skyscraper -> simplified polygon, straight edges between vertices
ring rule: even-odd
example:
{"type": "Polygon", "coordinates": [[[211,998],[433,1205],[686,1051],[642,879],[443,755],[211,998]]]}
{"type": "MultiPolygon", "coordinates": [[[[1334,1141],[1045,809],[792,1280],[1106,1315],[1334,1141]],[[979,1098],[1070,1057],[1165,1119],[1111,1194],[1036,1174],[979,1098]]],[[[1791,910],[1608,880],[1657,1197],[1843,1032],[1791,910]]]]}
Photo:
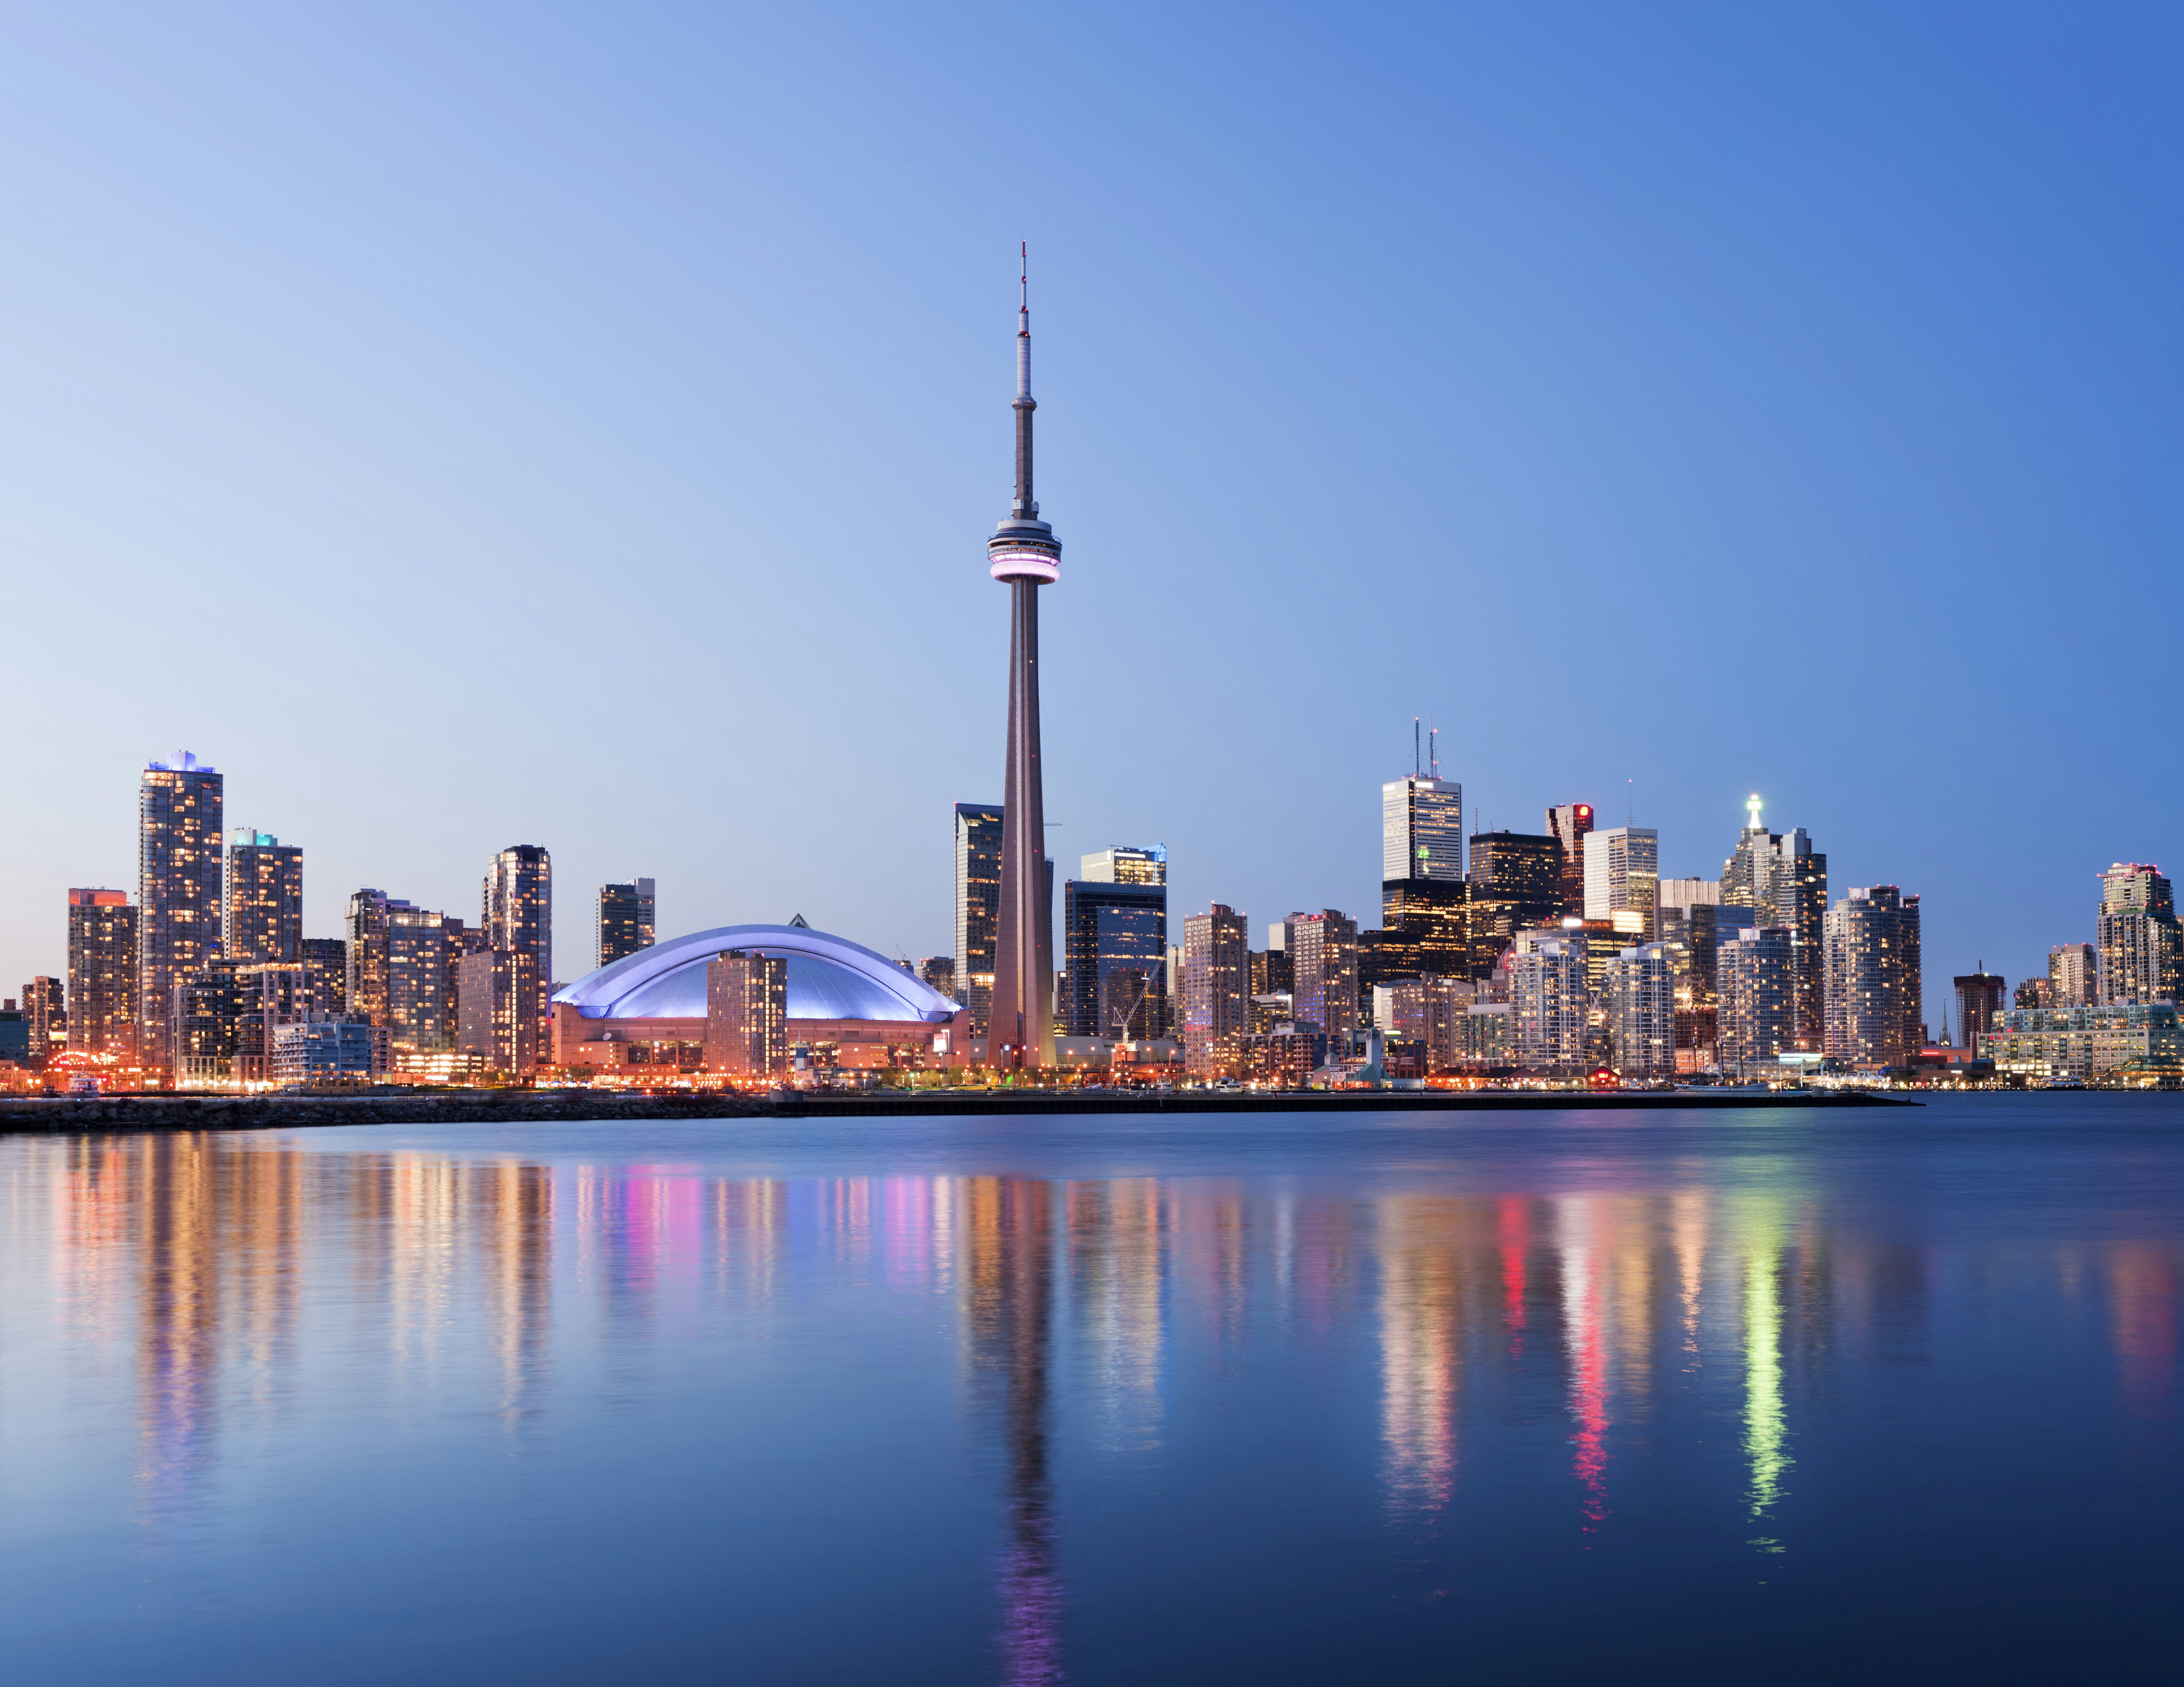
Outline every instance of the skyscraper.
{"type": "Polygon", "coordinates": [[[779,1075],[787,1066],[785,995],[787,961],[780,957],[730,949],[715,957],[707,966],[708,1016],[705,1044],[705,1066],[733,1078],[760,1079],[779,1075]]]}
{"type": "Polygon", "coordinates": [[[67,1018],[62,980],[44,975],[33,977],[25,988],[21,1004],[29,1027],[34,1064],[42,1066],[47,1056],[65,1044],[67,1018]]]}
{"type": "Polygon", "coordinates": [[[361,888],[348,898],[344,916],[345,1011],[382,1029],[388,1027],[388,927],[391,900],[382,890],[361,888]]]}
{"type": "Polygon", "coordinates": [[[1067,988],[1067,1019],[1069,1035],[1143,1038],[1159,1034],[1166,1022],[1167,891],[1164,882],[1071,881],[1065,884],[1064,938],[1067,988]]]}
{"type": "Polygon", "coordinates": [[[1061,546],[1050,525],[1039,520],[1034,490],[1033,416],[1027,275],[1020,278],[1016,421],[1016,489],[1011,511],[989,541],[989,574],[1009,587],[1011,596],[1011,643],[998,925],[992,1000],[987,1032],[988,1062],[1001,1068],[1041,1067],[1052,1065],[1050,917],[1045,855],[1038,666],[1038,589],[1058,579],[1061,546]]]}
{"type": "Polygon", "coordinates": [[[219,772],[184,752],[148,766],[140,781],[137,1009],[140,1026],[138,1058],[148,1067],[170,1069],[175,1055],[171,1023],[176,986],[201,972],[220,955],[222,915],[222,835],[224,782],[219,772]]]}
{"type": "Polygon", "coordinates": [[[1460,882],[1464,877],[1462,786],[1458,782],[1415,775],[1383,784],[1383,881],[1413,879],[1460,882]]]}
{"type": "Polygon", "coordinates": [[[1594,811],[1590,805],[1568,804],[1547,809],[1546,817],[1546,831],[1557,839],[1561,853],[1562,915],[1582,917],[1584,905],[1584,839],[1593,830],[1594,811]]]}
{"type": "Polygon", "coordinates": [[[596,966],[602,968],[625,956],[651,947],[655,940],[655,882],[652,878],[635,878],[627,882],[604,884],[599,888],[596,905],[596,966]]]}
{"type": "Polygon", "coordinates": [[[1628,827],[1595,831],[1585,838],[1583,857],[1585,919],[1613,921],[1615,914],[1635,914],[1641,922],[1635,929],[1650,940],[1658,934],[1655,894],[1658,878],[1658,842],[1656,830],[1628,827]]]}
{"type": "Polygon", "coordinates": [[[1164,846],[1140,847],[1117,846],[1082,855],[1079,878],[1084,882],[1165,886],[1167,882],[1167,856],[1164,846]]]}
{"type": "Polygon", "coordinates": [[[1852,888],[1828,911],[1825,924],[1825,1054],[1859,1067],[1893,1067],[1906,1065],[1921,1044],[1923,1018],[1919,899],[1892,885],[1852,888]]]}
{"type": "Polygon", "coordinates": [[[550,1016],[547,1001],[552,978],[552,884],[550,855],[543,846],[515,845],[499,851],[492,858],[482,886],[482,926],[488,949],[531,954],[537,975],[532,983],[537,1047],[550,1047],[550,1016]]]}
{"type": "Polygon", "coordinates": [[[1357,927],[1355,921],[1331,909],[1313,915],[1293,914],[1286,923],[1285,950],[1290,957],[1294,1022],[1318,1031],[1325,1037],[1328,1059],[1342,1059],[1359,1020],[1357,927]]]}
{"type": "Polygon", "coordinates": [[[1184,972],[1178,1032],[1184,1046],[1186,1072],[1195,1078],[1234,1077],[1240,1075],[1244,1036],[1247,1034],[1251,966],[1247,917],[1217,902],[1205,914],[1187,916],[1184,921],[1184,972]]]}
{"type": "Polygon", "coordinates": [[[1813,850],[1807,832],[1801,827],[1774,838],[1771,869],[1771,922],[1789,932],[1791,944],[1792,1048],[1805,1051],[1819,1051],[1824,1047],[1825,972],[1824,934],[1827,899],[1827,856],[1813,850]]]}
{"type": "Polygon", "coordinates": [[[68,893],[67,995],[70,1005],[68,1047],[74,1052],[132,1057],[138,1033],[138,916],[124,891],[102,888],[71,888],[68,893]]]}
{"type": "Polygon", "coordinates": [[[1994,1028],[1994,1016],[2003,1009],[2006,982],[2001,976],[1986,974],[1982,966],[1977,973],[1953,977],[1958,1022],[1958,1045],[1976,1057],[1994,1028]]]}
{"type": "Polygon", "coordinates": [[[2049,1001],[2034,1005],[2064,1008],[2094,1005],[2099,1001],[2097,953],[2092,944],[2080,943],[2053,946],[2048,961],[2049,1001]]]}
{"type": "Polygon", "coordinates": [[[2156,866],[2117,862],[2104,874],[2097,921],[2098,990],[2102,1005],[2176,1000],[2180,955],[2179,932],[2170,884],[2156,866]]]}
{"type": "Polygon", "coordinates": [[[990,1008],[1000,910],[1000,874],[1004,816],[1000,805],[958,803],[954,809],[955,998],[968,1011],[972,1034],[983,1036],[990,1008]]]}
{"type": "Polygon", "coordinates": [[[1584,944],[1545,935],[1520,945],[1504,962],[1508,976],[1514,1058],[1521,1066],[1535,1072],[1569,1074],[1583,1071],[1586,1066],[1588,1024],[1591,999],[1587,977],[1588,958],[1584,944]]]}
{"type": "Polygon", "coordinates": [[[526,1077],[537,1068],[542,1047],[532,1009],[538,994],[535,955],[528,951],[486,948],[467,953],[455,960],[456,1048],[482,1057],[490,1071],[509,1077],[526,1077]]]}
{"type": "Polygon", "coordinates": [[[1757,917],[1772,911],[1772,876],[1774,837],[1760,821],[1762,800],[1755,793],[1747,800],[1747,821],[1720,877],[1718,900],[1721,905],[1745,908],[1757,917]]]}
{"type": "Polygon", "coordinates": [[[306,938],[300,944],[299,960],[303,970],[296,993],[298,1012],[317,1015],[336,1015],[348,1012],[348,944],[344,938],[306,938]]]}
{"type": "Polygon", "coordinates": [[[1560,917],[1564,910],[1563,850],[1560,839],[1548,834],[1518,834],[1503,830],[1473,834],[1470,840],[1470,879],[1474,888],[1511,903],[1513,929],[1540,925],[1560,917]]]}
{"type": "Polygon", "coordinates": [[[440,1053],[455,1047],[458,1006],[448,920],[441,912],[418,908],[405,900],[389,900],[387,905],[387,1027],[394,1055],[440,1053]]]}
{"type": "Polygon", "coordinates": [[[1607,1023],[1613,1067],[1623,1078],[1645,1080],[1673,1077],[1675,1072],[1674,1003],[1669,945],[1655,943],[1626,948],[1607,964],[1606,978],[1607,1023]]]}
{"type": "Polygon", "coordinates": [[[1724,935],[1714,953],[1719,1003],[1717,1022],[1718,1062],[1723,1073],[1747,1077],[1753,1062],[1773,1062],[1778,1055],[1793,1049],[1795,1035],[1794,955],[1790,933],[1781,926],[1745,927],[1724,935]]]}
{"type": "Polygon", "coordinates": [[[244,827],[233,831],[228,844],[222,953],[225,958],[240,964],[296,961],[299,957],[302,940],[302,850],[296,846],[281,846],[276,837],[244,827]]]}

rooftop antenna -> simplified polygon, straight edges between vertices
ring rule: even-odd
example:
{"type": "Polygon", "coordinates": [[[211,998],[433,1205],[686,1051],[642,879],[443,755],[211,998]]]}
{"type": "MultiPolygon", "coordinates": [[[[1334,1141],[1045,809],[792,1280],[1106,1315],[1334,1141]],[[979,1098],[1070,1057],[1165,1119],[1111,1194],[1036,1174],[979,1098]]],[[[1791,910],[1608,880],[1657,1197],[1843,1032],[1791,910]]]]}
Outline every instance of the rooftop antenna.
{"type": "Polygon", "coordinates": [[[1423,771],[1420,764],[1419,744],[1420,717],[1414,717],[1413,725],[1414,750],[1414,759],[1413,778],[1419,777],[1423,771]]]}
{"type": "Polygon", "coordinates": [[[1626,827],[1631,827],[1635,821],[1635,779],[1626,778],[1626,827]]]}
{"type": "Polygon", "coordinates": [[[1437,749],[1437,727],[1428,730],[1429,764],[1431,778],[1437,782],[1440,778],[1437,749]]]}

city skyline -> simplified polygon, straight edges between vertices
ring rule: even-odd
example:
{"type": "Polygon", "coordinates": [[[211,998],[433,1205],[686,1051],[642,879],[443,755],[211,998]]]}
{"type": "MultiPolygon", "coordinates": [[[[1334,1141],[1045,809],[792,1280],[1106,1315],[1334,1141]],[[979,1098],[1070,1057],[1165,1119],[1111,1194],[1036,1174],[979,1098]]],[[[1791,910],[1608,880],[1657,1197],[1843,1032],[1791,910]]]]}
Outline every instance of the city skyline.
{"type": "MultiPolygon", "coordinates": [[[[304,929],[323,938],[359,886],[465,910],[478,861],[515,837],[543,841],[582,898],[641,864],[663,886],[663,929],[806,915],[909,956],[947,951],[945,804],[998,801],[1000,605],[964,551],[1000,493],[990,415],[1006,246],[1042,246],[1050,465],[1071,489],[1071,608],[1044,646],[1050,848],[1065,860],[1120,838],[1168,842],[1173,909],[1373,909],[1376,815],[1351,795],[1403,773],[1410,717],[1435,719],[1472,827],[1529,830],[1572,795],[1660,833],[1664,876],[1713,875],[1746,791],[1825,846],[1836,885],[1897,882],[1925,896],[1929,999],[1981,958],[2014,977],[2088,929],[2085,893],[2110,861],[2171,861],[2184,797],[2150,778],[2165,700],[2153,615],[2113,626],[2114,604],[2159,600],[2177,536],[2153,466],[2174,454],[2174,358],[2167,148],[2092,120],[2090,101],[2167,132],[2118,61],[2159,58],[2132,27],[2068,36],[2020,19],[1970,56],[1938,25],[1741,21],[1698,58],[1609,18],[1600,58],[1573,63],[1538,20],[1377,22],[1350,36],[1255,36],[1238,81],[1119,77],[1117,42],[1053,18],[1025,25],[1078,121],[1012,142],[939,123],[872,58],[843,64],[808,21],[754,24],[768,78],[724,104],[719,73],[754,44],[685,19],[671,65],[579,22],[571,60],[617,63],[643,93],[630,103],[538,102],[540,64],[504,65],[486,88],[422,85],[397,34],[292,19],[242,54],[232,29],[147,17],[135,71],[87,24],[32,19],[19,43],[36,86],[0,126],[30,164],[7,187],[26,256],[0,338],[18,371],[0,509],[33,622],[111,604],[93,686],[54,640],[20,653],[22,694],[69,698],[66,726],[0,748],[38,823],[0,839],[0,948],[23,976],[57,972],[65,889],[131,884],[128,770],[186,743],[228,773],[230,813],[308,852],[304,929]],[[1825,732],[1738,701],[1724,666],[1758,626],[1789,626],[1836,680],[1825,732]],[[1966,844],[1986,805],[2029,762],[2043,782],[2008,850],[1966,844]],[[2081,650],[2106,652],[2106,688],[2023,708],[2026,679],[2081,650]],[[816,88],[856,112],[848,136],[733,162],[805,121],[816,88]],[[1527,688],[1543,644],[1596,682],[1655,650],[1641,685],[1527,688]],[[1191,745],[1314,768],[1311,781],[1209,777],[1191,745]],[[738,694],[764,704],[766,732],[722,735],[712,705],[723,648],[738,694]],[[802,567],[814,509],[884,542],[802,567]],[[556,724],[539,758],[511,757],[505,709],[535,696],[556,724]],[[458,642],[363,637],[357,592],[458,642]],[[224,668],[170,630],[210,603],[235,630],[224,668]],[[648,188],[610,192],[540,158],[626,159],[648,188]],[[641,722],[651,765],[619,802],[596,788],[641,722]],[[1971,717],[1995,727],[1925,755],[1918,726],[1971,717]],[[450,239],[440,192],[505,212],[450,239]],[[1123,698],[1162,730],[1153,754],[1112,731],[1123,698]],[[1776,94],[1808,121],[1752,124],[1739,102],[1776,94]],[[1819,73],[1858,104],[1808,109],[1795,92],[1819,73]],[[603,579],[633,593],[609,637],[594,609],[603,579]],[[1308,660],[1295,623],[1317,601],[1332,627],[1308,660]],[[686,148],[634,122],[637,107],[690,128],[686,148]],[[833,771],[864,785],[848,827],[833,771]],[[2028,127],[2020,78],[2052,94],[2028,127]],[[883,742],[914,717],[917,754],[883,742]]],[[[944,86],[997,71],[1001,47],[956,20],[917,35],[877,17],[871,35],[944,86]]],[[[563,898],[556,953],[589,953],[588,909],[563,898]]]]}

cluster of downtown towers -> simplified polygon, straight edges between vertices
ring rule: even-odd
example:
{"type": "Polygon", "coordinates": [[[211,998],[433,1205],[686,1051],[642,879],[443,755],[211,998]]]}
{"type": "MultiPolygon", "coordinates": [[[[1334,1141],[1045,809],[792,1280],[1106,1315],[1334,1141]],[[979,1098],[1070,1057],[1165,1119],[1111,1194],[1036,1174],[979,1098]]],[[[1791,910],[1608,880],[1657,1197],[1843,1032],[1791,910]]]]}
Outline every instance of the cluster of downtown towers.
{"type": "MultiPolygon", "coordinates": [[[[315,939],[303,935],[303,849],[249,827],[226,830],[224,776],[187,753],[150,764],[139,782],[138,890],[77,888],[68,891],[66,980],[42,976],[24,988],[23,1041],[40,1058],[58,1048],[167,1077],[264,1080],[412,1070],[421,1076],[526,1076],[546,1059],[552,968],[552,862],[545,848],[515,844],[487,861],[477,924],[366,888],[348,897],[343,936],[315,939]],[[281,1071],[284,1052],[301,1070],[281,1071]]],[[[654,941],[652,882],[602,886],[598,900],[600,965],[654,941]]]]}
{"type": "MultiPolygon", "coordinates": [[[[1778,834],[1759,823],[1757,800],[1717,879],[1661,878],[1654,829],[1596,827],[1589,804],[1549,809],[1542,832],[1464,834],[1462,788],[1454,782],[1415,775],[1383,786],[1381,923],[1367,930],[1337,910],[1295,913],[1268,927],[1265,947],[1254,949],[1248,916],[1219,904],[1183,921],[1180,944],[1169,943],[1165,849],[1119,847],[1084,857],[1080,877],[1064,882],[1054,1016],[1067,1063],[1070,1039],[1173,1039],[1191,1075],[1273,1080],[1361,1055],[1368,1030],[1398,1040],[1423,1072],[1505,1069],[1573,1075],[1608,1067],[1630,1078],[1742,1070],[1802,1054],[1864,1072],[1908,1067],[1928,1041],[1922,1001],[1919,898],[1890,884],[1852,888],[1830,904],[1826,860],[1802,827],[1778,834]]],[[[2104,876],[2096,943],[2058,945],[2047,977],[2019,986],[2016,1005],[2039,1009],[2174,999],[2181,958],[2169,884],[2153,866],[2119,863],[2104,876]]],[[[955,808],[955,955],[920,963],[926,981],[957,997],[981,1032],[992,979],[1003,810],[966,803],[955,808]]],[[[1957,978],[1956,1020],[1969,1049],[2003,1009],[2005,980],[1982,972],[1957,978]]]]}

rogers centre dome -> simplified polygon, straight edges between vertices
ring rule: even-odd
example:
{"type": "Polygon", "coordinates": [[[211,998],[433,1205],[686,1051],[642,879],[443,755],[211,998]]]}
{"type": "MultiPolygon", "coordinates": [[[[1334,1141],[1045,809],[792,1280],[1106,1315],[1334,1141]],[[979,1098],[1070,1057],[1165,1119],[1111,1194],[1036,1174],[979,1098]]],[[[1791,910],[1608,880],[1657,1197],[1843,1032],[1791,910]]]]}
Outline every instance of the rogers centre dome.
{"type": "Polygon", "coordinates": [[[800,926],[739,925],[699,933],[639,950],[562,988],[551,999],[573,1006],[583,1019],[704,1019],[707,1014],[707,964],[724,950],[736,949],[786,960],[786,1010],[789,1020],[874,1021],[944,1025],[959,1011],[956,1003],[880,955],[851,941],[800,926]]]}

